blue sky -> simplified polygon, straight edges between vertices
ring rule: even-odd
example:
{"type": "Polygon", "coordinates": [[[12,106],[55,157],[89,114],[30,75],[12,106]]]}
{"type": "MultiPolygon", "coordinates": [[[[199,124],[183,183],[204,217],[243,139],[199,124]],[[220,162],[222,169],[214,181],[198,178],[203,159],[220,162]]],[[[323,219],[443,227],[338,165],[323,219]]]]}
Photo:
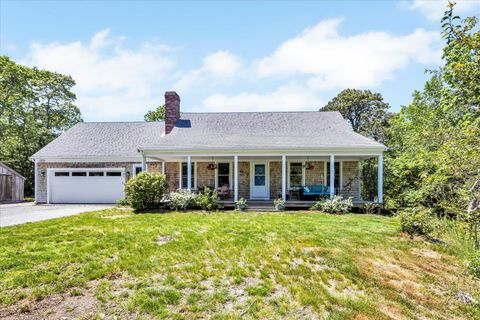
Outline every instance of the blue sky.
{"type": "MultiPolygon", "coordinates": [[[[145,111],[163,103],[164,90],[176,90],[182,98],[182,111],[232,111],[317,110],[344,88],[370,89],[381,93],[395,112],[410,101],[413,90],[421,89],[427,77],[425,68],[435,68],[441,64],[440,20],[446,1],[405,1],[241,2],[232,2],[80,1],[1,1],[0,5],[0,52],[21,63],[69,74],[76,80],[77,103],[87,121],[141,120],[145,111]]],[[[480,0],[463,0],[458,3],[458,13],[463,16],[480,13],[480,0]]]]}

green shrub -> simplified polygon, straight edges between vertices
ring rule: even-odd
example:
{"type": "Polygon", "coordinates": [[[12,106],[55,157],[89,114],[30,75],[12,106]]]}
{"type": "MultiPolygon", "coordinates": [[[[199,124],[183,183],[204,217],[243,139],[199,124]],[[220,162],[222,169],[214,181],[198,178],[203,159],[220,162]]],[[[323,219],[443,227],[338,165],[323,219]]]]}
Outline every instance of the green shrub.
{"type": "Polygon", "coordinates": [[[171,209],[178,211],[179,210],[183,210],[192,209],[196,208],[197,204],[197,199],[198,195],[190,191],[182,189],[180,189],[175,192],[171,192],[168,197],[170,202],[170,205],[171,209]]]}
{"type": "Polygon", "coordinates": [[[126,183],[125,188],[125,200],[130,204],[133,209],[138,210],[156,209],[161,207],[163,198],[168,186],[167,181],[165,176],[158,173],[145,172],[141,172],[126,183]]]}
{"type": "Polygon", "coordinates": [[[324,200],[318,201],[313,204],[310,209],[312,210],[321,211],[328,213],[337,214],[344,214],[349,212],[353,206],[352,198],[345,199],[341,196],[335,195],[332,200],[324,200]]]}
{"type": "Polygon", "coordinates": [[[426,208],[406,208],[399,213],[401,227],[402,231],[407,233],[412,237],[416,235],[426,236],[427,238],[431,238],[438,227],[438,221],[432,211],[426,208]]]}
{"type": "Polygon", "coordinates": [[[480,251],[476,250],[475,250],[468,256],[466,261],[465,262],[466,268],[469,273],[474,277],[480,279],[480,251]]]}
{"type": "Polygon", "coordinates": [[[218,204],[219,199],[218,194],[216,190],[212,190],[207,187],[205,187],[204,191],[196,196],[196,206],[203,210],[211,211],[214,210],[218,209],[219,203],[218,204]]]}
{"type": "Polygon", "coordinates": [[[116,204],[118,206],[130,206],[130,205],[129,201],[125,198],[122,198],[118,200],[117,199],[116,204]]]}

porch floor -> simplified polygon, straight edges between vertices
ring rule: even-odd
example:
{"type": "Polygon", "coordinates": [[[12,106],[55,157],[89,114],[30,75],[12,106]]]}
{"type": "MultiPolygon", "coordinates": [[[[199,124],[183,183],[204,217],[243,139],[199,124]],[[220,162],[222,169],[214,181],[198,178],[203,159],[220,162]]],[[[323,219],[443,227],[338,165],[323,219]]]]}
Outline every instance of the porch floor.
{"type": "MultiPolygon", "coordinates": [[[[270,211],[274,210],[274,200],[247,200],[247,210],[252,211],[270,211]]],[[[294,210],[306,209],[310,208],[315,201],[311,201],[301,200],[303,201],[295,200],[287,200],[286,203],[286,208],[294,210]]],[[[232,200],[220,200],[219,202],[223,204],[226,209],[235,209],[235,202],[232,200]]],[[[372,201],[358,200],[353,200],[353,208],[362,208],[365,203],[373,203],[372,201]]]]}

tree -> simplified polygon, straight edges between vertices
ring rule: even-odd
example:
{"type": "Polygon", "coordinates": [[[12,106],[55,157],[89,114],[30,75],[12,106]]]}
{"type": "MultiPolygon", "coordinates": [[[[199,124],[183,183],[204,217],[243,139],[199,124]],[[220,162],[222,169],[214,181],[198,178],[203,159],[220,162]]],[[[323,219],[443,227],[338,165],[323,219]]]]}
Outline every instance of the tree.
{"type": "Polygon", "coordinates": [[[380,142],[384,142],[384,130],[391,115],[388,111],[389,107],[388,103],[384,102],[381,93],[374,93],[369,90],[346,89],[341,92],[325,106],[320,109],[320,111],[339,111],[348,122],[354,131],[372,138],[380,142]]]}
{"type": "Polygon", "coordinates": [[[53,72],[28,67],[17,64],[6,56],[0,56],[0,159],[27,178],[25,186],[25,195],[32,195],[34,178],[33,173],[33,163],[29,159],[33,154],[51,141],[62,132],[82,120],[79,109],[73,103],[76,98],[70,89],[76,84],[71,77],[53,72]]]}
{"type": "Polygon", "coordinates": [[[454,5],[450,4],[442,20],[443,36],[447,41],[443,51],[444,65],[433,73],[423,91],[414,93],[413,102],[402,108],[399,114],[390,121],[388,144],[390,148],[386,158],[387,167],[391,170],[387,183],[387,200],[391,200],[396,207],[413,206],[428,207],[438,214],[464,220],[469,223],[475,245],[479,249],[480,215],[478,201],[480,197],[480,112],[479,108],[480,90],[480,35],[477,18],[471,17],[462,20],[453,14],[454,5]]]}
{"type": "Polygon", "coordinates": [[[161,121],[165,120],[165,105],[160,105],[154,110],[149,111],[145,114],[144,119],[145,121],[150,122],[161,121]]]}
{"type": "MultiPolygon", "coordinates": [[[[346,89],[341,92],[325,106],[320,109],[320,111],[339,111],[349,124],[354,131],[374,139],[381,142],[385,142],[385,132],[391,113],[388,112],[389,104],[383,101],[383,96],[379,93],[374,93],[369,90],[346,89]]],[[[368,200],[373,200],[377,193],[377,165],[374,158],[360,162],[360,179],[362,183],[362,198],[368,200]]]]}

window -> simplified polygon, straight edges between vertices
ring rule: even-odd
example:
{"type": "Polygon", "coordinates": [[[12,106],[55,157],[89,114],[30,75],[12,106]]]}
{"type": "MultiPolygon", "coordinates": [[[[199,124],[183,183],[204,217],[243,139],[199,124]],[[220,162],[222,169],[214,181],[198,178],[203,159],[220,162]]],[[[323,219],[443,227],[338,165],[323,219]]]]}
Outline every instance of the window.
{"type": "MultiPolygon", "coordinates": [[[[187,178],[188,176],[187,163],[182,163],[181,166],[181,188],[185,189],[188,188],[187,178]]],[[[195,185],[194,183],[195,181],[195,168],[194,163],[191,163],[191,188],[193,189],[195,185]]]]}
{"type": "Polygon", "coordinates": [[[142,165],[140,164],[137,164],[133,165],[133,176],[135,176],[141,172],[142,172],[142,165]]]}
{"type": "Polygon", "coordinates": [[[266,178],[266,169],[265,164],[255,164],[254,167],[254,185],[257,186],[265,186],[266,178]]]}
{"type": "Polygon", "coordinates": [[[230,164],[228,163],[218,163],[218,177],[217,179],[218,187],[221,187],[225,185],[230,186],[230,164]]]}
{"type": "Polygon", "coordinates": [[[121,172],[116,171],[114,172],[106,172],[106,176],[121,176],[121,172]]]}
{"type": "Polygon", "coordinates": [[[69,172],[55,172],[55,176],[69,176],[69,172]]]}
{"type": "MultiPolygon", "coordinates": [[[[335,162],[334,165],[335,174],[334,181],[334,186],[335,188],[339,188],[340,186],[340,164],[339,162],[335,162]]],[[[330,162],[327,162],[327,185],[330,186],[330,162]]]]}
{"type": "Polygon", "coordinates": [[[298,187],[302,186],[303,178],[303,167],[302,163],[290,163],[290,177],[289,175],[290,183],[290,187],[298,187]]]}
{"type": "Polygon", "coordinates": [[[85,172],[72,172],[72,176],[87,176],[87,173],[85,172]]]}
{"type": "Polygon", "coordinates": [[[89,176],[104,176],[104,172],[89,172],[89,176]]]}

